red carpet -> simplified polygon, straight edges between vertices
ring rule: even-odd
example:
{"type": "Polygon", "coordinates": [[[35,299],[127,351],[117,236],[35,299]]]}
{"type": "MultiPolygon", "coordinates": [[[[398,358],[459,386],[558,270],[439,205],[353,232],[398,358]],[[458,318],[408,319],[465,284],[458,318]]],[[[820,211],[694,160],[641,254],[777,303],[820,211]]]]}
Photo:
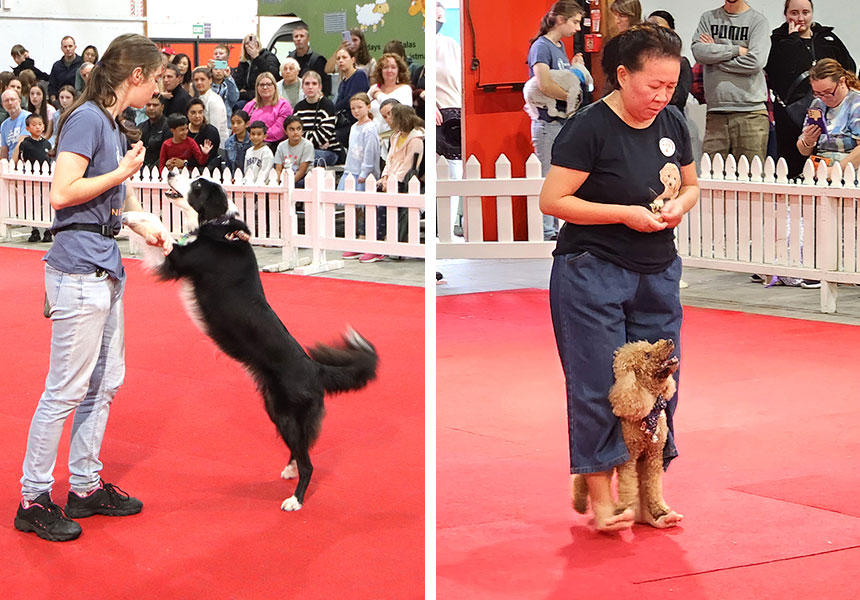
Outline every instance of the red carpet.
{"type": "Polygon", "coordinates": [[[860,361],[860,328],[703,309],[686,308],[682,344],[680,398],[675,434],[681,455],[667,473],[664,492],[669,503],[686,517],[680,527],[663,532],[642,525],[621,534],[598,534],[570,507],[564,384],[550,321],[547,291],[524,290],[439,298],[437,302],[437,597],[446,600],[626,598],[734,599],[855,599],[860,597],[860,479],[856,465],[860,450],[857,366],[860,361]]]}
{"type": "MultiPolygon", "coordinates": [[[[41,316],[43,292],[41,252],[0,248],[0,288],[4,317],[4,338],[0,353],[4,374],[0,388],[0,439],[4,450],[0,459],[0,551],[4,564],[0,580],[3,598],[253,599],[258,598],[422,598],[424,586],[424,422],[423,289],[286,275],[262,275],[269,300],[293,334],[304,344],[335,339],[348,322],[375,344],[381,357],[379,379],[360,392],[329,397],[321,436],[312,453],[315,469],[304,508],[294,514],[280,511],[280,501],[291,495],[295,485],[278,477],[289,456],[247,374],[196,329],[182,308],[174,285],[155,282],[134,259],[125,262],[129,272],[126,294],[126,382],[114,402],[101,455],[105,465],[104,476],[145,501],[141,515],[113,519],[98,516],[80,520],[85,533],[75,542],[55,545],[16,531],[12,525],[29,422],[42,390],[49,357],[50,322],[41,316]]],[[[68,486],[68,425],[55,472],[54,500],[64,505],[68,486]]]]}

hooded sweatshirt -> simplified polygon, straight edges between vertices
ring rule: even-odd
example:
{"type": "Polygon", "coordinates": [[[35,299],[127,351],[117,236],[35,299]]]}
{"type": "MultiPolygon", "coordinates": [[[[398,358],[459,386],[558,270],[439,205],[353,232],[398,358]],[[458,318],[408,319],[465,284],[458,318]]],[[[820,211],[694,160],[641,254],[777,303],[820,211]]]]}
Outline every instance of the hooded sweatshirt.
{"type": "Polygon", "coordinates": [[[704,87],[708,112],[749,112],[766,110],[767,88],[763,70],[770,50],[770,30],[765,16],[751,8],[739,14],[730,14],[720,7],[703,13],[695,33],[691,49],[696,60],[703,65],[704,87]],[[700,42],[699,34],[707,34],[714,38],[714,43],[700,42]],[[748,48],[747,54],[740,56],[740,47],[748,48]]]}

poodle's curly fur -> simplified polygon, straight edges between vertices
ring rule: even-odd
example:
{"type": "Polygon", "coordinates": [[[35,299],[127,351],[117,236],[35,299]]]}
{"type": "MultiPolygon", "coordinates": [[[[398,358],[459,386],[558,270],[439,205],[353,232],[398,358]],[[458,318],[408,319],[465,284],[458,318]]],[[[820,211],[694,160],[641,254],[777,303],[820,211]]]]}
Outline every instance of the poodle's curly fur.
{"type": "MultiPolygon", "coordinates": [[[[662,491],[663,453],[668,431],[665,410],[660,413],[656,430],[657,440],[652,441],[652,435],[643,430],[642,421],[651,411],[660,395],[668,401],[675,395],[676,385],[673,375],[678,367],[678,359],[673,356],[675,348],[672,340],[664,339],[652,344],[646,341],[631,342],[616,350],[613,365],[615,381],[609,393],[609,400],[615,414],[620,418],[623,437],[629,453],[628,461],[616,467],[618,474],[618,499],[617,514],[628,508],[637,508],[637,504],[648,511],[655,520],[671,511],[664,501],[662,491]]],[[[574,481],[574,508],[581,513],[585,513],[587,501],[587,489],[584,477],[577,476],[574,481]]]]}

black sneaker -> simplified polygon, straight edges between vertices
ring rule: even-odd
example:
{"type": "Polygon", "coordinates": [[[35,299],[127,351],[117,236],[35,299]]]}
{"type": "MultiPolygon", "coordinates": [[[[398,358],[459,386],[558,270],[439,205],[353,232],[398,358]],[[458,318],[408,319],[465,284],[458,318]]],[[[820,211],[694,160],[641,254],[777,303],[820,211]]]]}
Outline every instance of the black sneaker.
{"type": "Polygon", "coordinates": [[[28,502],[28,507],[24,508],[24,499],[19,505],[14,521],[14,528],[24,532],[35,532],[40,538],[52,541],[69,541],[78,538],[82,531],[80,525],[71,519],[63,512],[62,508],[52,502],[49,492],[44,492],[33,501],[28,502]]]}
{"type": "Polygon", "coordinates": [[[32,230],[30,235],[28,239],[28,242],[39,242],[41,241],[41,237],[38,229],[34,227],[32,230]]]}
{"type": "Polygon", "coordinates": [[[135,498],[131,497],[117,486],[101,481],[99,488],[83,498],[73,491],[69,490],[67,503],[65,510],[67,515],[73,518],[83,518],[98,514],[110,516],[126,516],[139,513],[142,509],[142,502],[135,498]]]}
{"type": "Polygon", "coordinates": [[[52,242],[53,237],[50,229],[46,229],[45,232],[42,237],[42,241],[45,242],[52,242]]]}

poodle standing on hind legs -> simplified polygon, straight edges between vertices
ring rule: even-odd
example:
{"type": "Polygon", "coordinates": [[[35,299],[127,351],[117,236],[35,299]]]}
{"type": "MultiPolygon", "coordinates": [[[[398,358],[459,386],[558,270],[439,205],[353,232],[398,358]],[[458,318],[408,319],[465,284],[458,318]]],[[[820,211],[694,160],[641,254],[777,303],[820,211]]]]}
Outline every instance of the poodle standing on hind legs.
{"type": "MultiPolygon", "coordinates": [[[[678,360],[673,354],[675,347],[671,340],[664,339],[652,344],[646,341],[632,342],[624,345],[616,351],[613,363],[615,382],[609,392],[609,400],[614,414],[620,418],[623,437],[629,453],[629,459],[616,467],[618,474],[618,501],[611,521],[604,521],[604,527],[598,528],[610,530],[626,528],[630,523],[630,519],[659,528],[666,528],[676,526],[683,518],[666,504],[662,494],[663,451],[668,433],[665,411],[668,400],[675,396],[676,384],[673,375],[678,367],[678,360]]],[[[586,512],[589,489],[585,476],[577,475],[574,479],[574,509],[581,513],[586,512]]],[[[601,515],[595,514],[596,519],[600,521],[601,515]]]]}

